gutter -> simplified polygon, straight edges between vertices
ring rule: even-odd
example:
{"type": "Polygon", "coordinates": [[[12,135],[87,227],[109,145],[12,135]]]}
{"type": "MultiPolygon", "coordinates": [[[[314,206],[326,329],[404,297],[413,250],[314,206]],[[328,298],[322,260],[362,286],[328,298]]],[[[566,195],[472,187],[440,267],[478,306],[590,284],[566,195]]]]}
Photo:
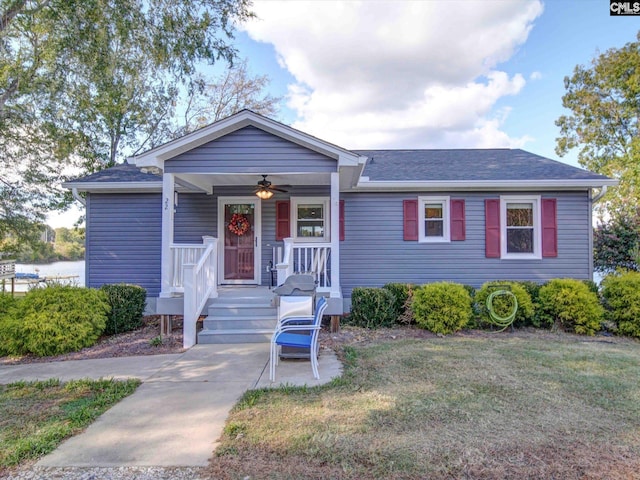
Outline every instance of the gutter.
{"type": "Polygon", "coordinates": [[[72,192],[73,198],[79,202],[82,206],[86,207],[86,200],[82,197],[81,197],[77,188],[75,187],[74,186],[71,190],[72,192]]]}
{"type": "Polygon", "coordinates": [[[489,190],[558,189],[564,190],[594,188],[604,188],[609,185],[618,185],[618,180],[586,179],[523,180],[487,180],[465,181],[371,181],[366,177],[361,177],[360,182],[351,190],[358,191],[403,191],[426,190],[489,190]]]}
{"type": "Polygon", "coordinates": [[[600,192],[594,197],[592,199],[592,204],[596,203],[598,201],[607,193],[608,187],[607,185],[603,185],[601,188],[600,192]]]}

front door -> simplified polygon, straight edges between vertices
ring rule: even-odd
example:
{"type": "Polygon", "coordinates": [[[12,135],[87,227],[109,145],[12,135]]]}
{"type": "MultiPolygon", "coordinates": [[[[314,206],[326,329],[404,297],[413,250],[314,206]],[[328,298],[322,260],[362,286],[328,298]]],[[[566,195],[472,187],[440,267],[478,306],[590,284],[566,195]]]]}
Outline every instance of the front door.
{"type": "Polygon", "coordinates": [[[219,199],[218,212],[219,238],[224,240],[219,259],[220,263],[219,271],[223,273],[221,284],[259,284],[260,234],[260,201],[254,197],[227,197],[219,199]]]}

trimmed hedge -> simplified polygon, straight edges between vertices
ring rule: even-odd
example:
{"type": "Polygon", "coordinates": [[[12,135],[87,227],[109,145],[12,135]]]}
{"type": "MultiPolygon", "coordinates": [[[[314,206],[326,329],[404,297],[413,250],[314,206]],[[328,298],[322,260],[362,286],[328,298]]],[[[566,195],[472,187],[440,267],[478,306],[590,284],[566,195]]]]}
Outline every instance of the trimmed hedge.
{"type": "Polygon", "coordinates": [[[126,332],[137,329],[143,325],[143,315],[146,304],[146,290],[140,286],[125,284],[108,284],[101,287],[101,291],[105,293],[111,309],[107,321],[104,333],[109,335],[126,332]]]}
{"type": "MultiPolygon", "coordinates": [[[[518,307],[515,318],[513,323],[514,327],[519,327],[535,325],[535,310],[534,305],[529,294],[523,286],[517,282],[509,281],[492,281],[484,284],[476,293],[475,297],[476,307],[479,314],[479,326],[486,328],[493,325],[486,305],[486,301],[490,294],[495,291],[500,290],[499,286],[507,284],[510,288],[505,289],[511,291],[517,299],[518,307]]],[[[500,296],[495,296],[493,303],[493,308],[497,314],[504,317],[512,311],[512,300],[506,300],[500,296]]]]}
{"type": "Polygon", "coordinates": [[[58,285],[29,291],[10,314],[0,318],[5,355],[21,355],[31,353],[38,356],[57,355],[79,350],[94,344],[103,332],[110,307],[104,293],[97,290],[80,287],[58,285]]]}
{"type": "Polygon", "coordinates": [[[396,322],[401,323],[407,323],[404,319],[406,315],[407,303],[416,287],[414,284],[402,283],[388,283],[383,286],[383,288],[391,292],[395,298],[394,307],[396,322]]]}
{"type": "Polygon", "coordinates": [[[446,282],[438,282],[424,285],[416,289],[413,296],[412,307],[417,324],[422,328],[441,334],[448,334],[453,333],[467,326],[472,318],[472,299],[467,289],[463,285],[446,282]]]}
{"type": "Polygon", "coordinates": [[[555,279],[542,286],[539,293],[539,318],[548,325],[562,326],[566,330],[581,334],[592,335],[601,330],[601,323],[603,319],[604,310],[598,299],[597,295],[582,281],[573,279],[555,279]]]}
{"type": "Polygon", "coordinates": [[[627,272],[620,274],[613,274],[606,276],[602,282],[602,293],[607,309],[607,318],[614,322],[620,334],[636,337],[640,337],[640,272],[627,272]]]}
{"type": "Polygon", "coordinates": [[[352,290],[352,298],[351,311],[346,319],[346,323],[362,327],[369,328],[392,327],[397,319],[395,304],[397,298],[388,290],[384,288],[362,287],[357,287],[352,290]]]}

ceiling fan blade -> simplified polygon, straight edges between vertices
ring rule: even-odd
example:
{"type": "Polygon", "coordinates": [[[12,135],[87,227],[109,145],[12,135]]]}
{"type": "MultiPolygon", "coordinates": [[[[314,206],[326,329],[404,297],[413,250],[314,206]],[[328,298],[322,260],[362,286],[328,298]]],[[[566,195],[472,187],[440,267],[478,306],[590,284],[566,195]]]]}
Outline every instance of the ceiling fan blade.
{"type": "Polygon", "coordinates": [[[287,190],[286,190],[272,186],[268,188],[270,189],[268,190],[275,191],[285,193],[287,193],[287,190]]]}

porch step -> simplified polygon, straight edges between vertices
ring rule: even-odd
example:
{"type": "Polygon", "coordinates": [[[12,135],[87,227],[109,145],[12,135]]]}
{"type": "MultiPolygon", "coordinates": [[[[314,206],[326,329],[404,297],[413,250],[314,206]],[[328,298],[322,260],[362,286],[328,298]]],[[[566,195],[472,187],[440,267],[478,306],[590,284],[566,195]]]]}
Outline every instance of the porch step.
{"type": "Polygon", "coordinates": [[[265,301],[242,299],[217,299],[208,307],[208,315],[203,322],[203,329],[198,334],[198,343],[208,344],[217,343],[258,343],[270,341],[277,321],[277,310],[270,301],[265,301]]]}
{"type": "Polygon", "coordinates": [[[198,334],[198,344],[224,344],[247,343],[262,343],[269,342],[273,333],[273,328],[269,329],[244,329],[222,330],[201,330],[198,334]]]}

